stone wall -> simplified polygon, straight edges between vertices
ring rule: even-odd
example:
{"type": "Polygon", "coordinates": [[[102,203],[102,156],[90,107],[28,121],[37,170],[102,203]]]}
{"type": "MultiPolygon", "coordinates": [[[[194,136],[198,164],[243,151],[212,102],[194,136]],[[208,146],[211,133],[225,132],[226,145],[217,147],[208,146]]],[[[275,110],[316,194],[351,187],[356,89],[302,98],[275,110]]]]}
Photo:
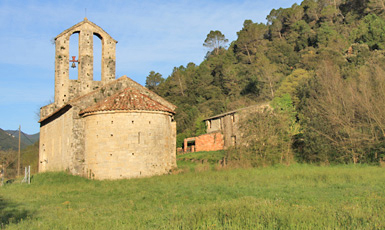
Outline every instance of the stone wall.
{"type": "Polygon", "coordinates": [[[50,171],[60,171],[69,170],[71,166],[71,158],[73,150],[73,143],[72,145],[73,137],[72,131],[73,121],[73,108],[69,108],[62,112],[65,113],[52,118],[52,120],[45,125],[40,128],[39,155],[39,172],[50,171]]]}
{"type": "Polygon", "coordinates": [[[218,117],[220,118],[217,118],[209,120],[206,121],[206,125],[207,129],[206,132],[208,133],[221,131],[222,129],[222,120],[221,118],[223,117],[218,117]]]}
{"type": "MultiPolygon", "coordinates": [[[[150,97],[154,100],[166,105],[175,110],[175,106],[165,100],[127,77],[124,76],[91,92],[72,100],[66,106],[59,108],[54,103],[41,108],[41,121],[40,147],[39,154],[43,159],[46,153],[43,152],[43,148],[42,143],[48,145],[52,142],[57,142],[58,135],[62,134],[65,126],[66,128],[66,137],[70,141],[63,143],[54,145],[57,153],[62,154],[67,154],[68,160],[64,161],[61,166],[59,163],[51,164],[51,160],[47,162],[43,160],[40,160],[41,169],[40,167],[38,172],[49,171],[60,171],[64,169],[75,175],[86,175],[85,163],[85,139],[86,141],[85,132],[86,128],[84,123],[84,119],[78,115],[80,111],[98,102],[103,100],[125,88],[131,87],[150,97]],[[46,114],[54,108],[57,108],[54,113],[46,114]],[[71,111],[64,111],[67,107],[71,107],[71,111]]],[[[172,135],[166,135],[167,141],[170,141],[170,145],[174,145],[173,149],[175,158],[176,140],[176,133],[174,138],[172,135]]],[[[171,122],[171,130],[176,130],[176,122],[171,122]]],[[[52,158],[54,155],[48,155],[52,158]]],[[[57,162],[55,158],[53,162],[57,162]]]]}
{"type": "Polygon", "coordinates": [[[54,103],[50,103],[52,104],[49,104],[40,108],[40,117],[41,119],[46,117],[50,115],[55,112],[58,108],[56,104],[54,103]]]}
{"type": "Polygon", "coordinates": [[[173,114],[168,112],[130,111],[102,113],[96,113],[81,115],[81,111],[127,88],[132,88],[174,111],[176,106],[125,76],[115,80],[115,48],[117,42],[102,29],[85,18],[84,20],[61,33],[55,39],[55,102],[40,108],[40,131],[39,172],[67,170],[73,174],[87,176],[98,179],[112,179],[147,176],[165,173],[176,165],[176,123],[173,119],[173,114]],[[69,42],[70,36],[75,33],[79,33],[78,80],[69,80],[69,42]],[[102,80],[98,81],[93,81],[93,44],[94,34],[102,41],[102,80]]]}
{"type": "Polygon", "coordinates": [[[240,122],[247,114],[254,113],[259,113],[263,112],[268,109],[270,109],[269,103],[263,103],[232,111],[218,115],[212,117],[205,120],[207,128],[206,133],[219,132],[223,135],[224,145],[224,150],[232,146],[236,146],[241,141],[242,131],[240,127],[240,122]]]}
{"type": "Polygon", "coordinates": [[[237,121],[239,118],[239,114],[234,112],[235,113],[231,113],[225,114],[221,116],[206,120],[206,124],[207,130],[206,130],[208,134],[213,133],[221,133],[223,136],[223,140],[224,144],[222,149],[225,149],[236,144],[236,140],[237,136],[239,136],[237,121]]]}
{"type": "Polygon", "coordinates": [[[97,25],[85,19],[83,21],[64,31],[55,38],[55,102],[58,107],[60,107],[69,101],[85,93],[90,92],[96,88],[109,82],[115,79],[116,54],[115,53],[117,41],[97,25]],[[71,58],[69,52],[69,43],[71,35],[78,32],[79,36],[79,58],[77,56],[78,80],[69,80],[69,71],[70,65],[69,61],[71,58]],[[100,39],[102,43],[101,83],[93,80],[93,61],[94,57],[93,52],[93,43],[94,35],[100,39]]]}
{"type": "Polygon", "coordinates": [[[85,117],[85,167],[86,173],[89,178],[102,179],[113,179],[139,177],[143,177],[168,173],[174,167],[176,167],[176,161],[175,157],[176,153],[176,128],[175,123],[169,113],[161,112],[141,112],[120,112],[96,113],[85,117]]]}

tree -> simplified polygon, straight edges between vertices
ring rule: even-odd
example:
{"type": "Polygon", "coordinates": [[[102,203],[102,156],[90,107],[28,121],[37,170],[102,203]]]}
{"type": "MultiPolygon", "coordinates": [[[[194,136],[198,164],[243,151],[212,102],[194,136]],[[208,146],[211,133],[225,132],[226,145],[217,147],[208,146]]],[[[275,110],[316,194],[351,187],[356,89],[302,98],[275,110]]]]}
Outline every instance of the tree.
{"type": "Polygon", "coordinates": [[[361,22],[358,28],[354,30],[353,31],[352,36],[355,40],[354,41],[358,43],[366,43],[372,50],[377,49],[385,49],[385,20],[373,14],[368,14],[361,22]]]}
{"type": "Polygon", "coordinates": [[[176,117],[179,137],[199,134],[204,129],[199,119],[260,102],[274,100],[275,104],[274,109],[265,114],[257,114],[244,124],[250,132],[251,141],[249,155],[257,154],[257,164],[290,160],[295,151],[297,159],[310,162],[374,162],[385,156],[385,118],[380,111],[385,111],[384,79],[385,75],[384,59],[385,49],[385,9],[382,5],[385,0],[303,0],[300,6],[296,4],[286,9],[280,8],[272,11],[267,17],[267,23],[254,23],[250,20],[244,21],[243,28],[237,33],[238,38],[224,49],[227,39],[220,31],[210,31],[203,45],[209,48],[207,58],[200,64],[177,67],[164,83],[160,84],[156,92],[178,106],[176,117]]]}
{"type": "Polygon", "coordinates": [[[241,31],[237,32],[238,36],[237,40],[234,44],[234,52],[239,60],[247,64],[252,64],[255,60],[254,56],[257,51],[265,49],[266,47],[267,40],[265,40],[265,36],[267,32],[267,26],[264,24],[253,23],[251,20],[245,20],[243,27],[241,31]]]}
{"type": "Polygon", "coordinates": [[[325,161],[363,163],[377,161],[385,156],[384,142],[385,132],[385,118],[382,113],[385,109],[385,78],[383,64],[383,60],[379,61],[381,57],[376,56],[370,61],[374,63],[367,66],[363,66],[357,73],[360,77],[347,79],[343,79],[339,72],[338,66],[325,62],[317,74],[315,87],[310,87],[314,90],[308,93],[307,105],[304,111],[302,121],[306,128],[304,135],[304,139],[305,145],[304,150],[305,160],[309,160],[313,159],[325,161]],[[319,152],[323,152],[321,159],[318,157],[311,157],[319,152]]]}
{"type": "Polygon", "coordinates": [[[372,12],[378,15],[384,14],[385,10],[385,1],[383,0],[369,0],[368,3],[368,7],[367,11],[372,12]]]}
{"type": "Polygon", "coordinates": [[[304,9],[305,19],[308,23],[312,22],[316,23],[319,19],[320,13],[319,6],[316,0],[304,0],[301,4],[301,5],[304,9]]]}
{"type": "Polygon", "coordinates": [[[211,30],[204,42],[203,45],[204,46],[209,48],[213,50],[216,55],[218,55],[219,51],[221,48],[225,48],[225,46],[228,41],[229,40],[224,37],[226,36],[221,33],[221,32],[217,30],[215,31],[211,30]]]}
{"type": "Polygon", "coordinates": [[[264,99],[270,99],[274,98],[275,95],[275,91],[277,87],[277,83],[279,82],[280,76],[277,70],[278,70],[276,65],[270,62],[270,61],[267,57],[263,55],[259,55],[257,58],[258,68],[255,69],[256,73],[256,74],[259,78],[259,81],[264,84],[263,91],[262,93],[264,93],[266,98],[264,99]]]}
{"type": "Polygon", "coordinates": [[[285,29],[289,29],[291,25],[292,25],[298,21],[301,20],[304,15],[304,10],[302,6],[298,5],[296,4],[297,3],[293,4],[291,8],[284,9],[282,12],[283,22],[283,26],[287,28],[285,29]]]}
{"type": "Polygon", "coordinates": [[[273,110],[268,107],[262,110],[246,112],[240,116],[239,126],[242,132],[239,144],[237,148],[241,151],[234,153],[230,150],[228,153],[228,160],[231,161],[237,160],[242,161],[246,161],[253,167],[270,165],[280,163],[290,164],[293,160],[292,145],[292,136],[296,134],[298,130],[298,126],[295,122],[295,112],[289,95],[285,95],[284,97],[274,100],[272,104],[273,110]]]}
{"type": "Polygon", "coordinates": [[[303,50],[313,43],[314,43],[315,37],[315,33],[311,28],[304,20],[299,20],[301,21],[298,21],[292,25],[292,30],[293,30],[288,38],[291,42],[296,44],[295,49],[297,51],[303,50]]]}
{"type": "Polygon", "coordinates": [[[17,167],[15,162],[17,161],[17,152],[14,150],[8,149],[10,150],[0,150],[0,163],[4,168],[3,167],[4,173],[4,175],[9,178],[10,177],[16,176],[17,167]],[[7,170],[8,169],[10,170],[7,170]]]}
{"type": "Polygon", "coordinates": [[[269,35],[270,39],[278,38],[282,38],[282,31],[283,25],[282,20],[283,22],[282,15],[282,11],[285,10],[281,8],[277,9],[279,10],[273,9],[267,17],[267,23],[269,30],[269,35]]]}
{"type": "Polygon", "coordinates": [[[146,80],[145,87],[156,92],[156,90],[159,84],[163,83],[165,79],[164,79],[160,73],[156,73],[153,71],[151,71],[149,75],[146,78],[146,80]]]}
{"type": "Polygon", "coordinates": [[[288,76],[283,80],[280,86],[277,90],[276,92],[276,96],[281,97],[285,95],[286,94],[290,95],[292,101],[295,106],[299,103],[299,99],[297,95],[297,89],[303,82],[308,80],[311,76],[311,74],[307,71],[303,69],[296,69],[288,76]]]}

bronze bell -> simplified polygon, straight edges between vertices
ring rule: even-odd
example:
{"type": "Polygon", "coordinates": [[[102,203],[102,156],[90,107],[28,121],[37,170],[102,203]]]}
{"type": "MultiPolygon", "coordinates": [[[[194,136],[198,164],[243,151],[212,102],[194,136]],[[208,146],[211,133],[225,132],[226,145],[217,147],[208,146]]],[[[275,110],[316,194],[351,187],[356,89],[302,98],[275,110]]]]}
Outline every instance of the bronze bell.
{"type": "Polygon", "coordinates": [[[71,68],[76,68],[76,64],[73,62],[71,66],[71,68]]]}

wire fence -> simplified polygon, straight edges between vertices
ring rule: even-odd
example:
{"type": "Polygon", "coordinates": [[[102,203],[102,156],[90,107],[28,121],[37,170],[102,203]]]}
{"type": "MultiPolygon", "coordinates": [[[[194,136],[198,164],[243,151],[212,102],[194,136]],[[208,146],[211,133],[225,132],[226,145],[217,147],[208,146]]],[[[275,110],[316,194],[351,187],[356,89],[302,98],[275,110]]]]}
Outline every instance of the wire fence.
{"type": "Polygon", "coordinates": [[[0,166],[0,186],[2,186],[5,184],[12,183],[16,181],[21,183],[25,183],[30,184],[31,182],[31,166],[25,167],[24,170],[23,174],[24,176],[22,180],[21,181],[21,177],[17,177],[15,176],[11,178],[7,177],[6,176],[6,172],[2,166],[0,166]]]}
{"type": "MultiPolygon", "coordinates": [[[[1,169],[2,167],[2,177],[3,177],[5,181],[11,180],[17,178],[18,174],[17,165],[17,158],[11,162],[3,163],[1,169]]],[[[18,171],[21,172],[21,170],[18,171]]]]}
{"type": "Polygon", "coordinates": [[[38,168],[37,164],[31,166],[30,164],[29,166],[29,162],[25,163],[22,162],[20,166],[19,172],[19,176],[18,174],[17,165],[17,157],[14,161],[7,165],[5,164],[0,165],[1,175],[4,179],[5,180],[12,180],[24,175],[24,171],[26,167],[30,167],[29,172],[30,173],[34,174],[38,172],[38,168]]]}

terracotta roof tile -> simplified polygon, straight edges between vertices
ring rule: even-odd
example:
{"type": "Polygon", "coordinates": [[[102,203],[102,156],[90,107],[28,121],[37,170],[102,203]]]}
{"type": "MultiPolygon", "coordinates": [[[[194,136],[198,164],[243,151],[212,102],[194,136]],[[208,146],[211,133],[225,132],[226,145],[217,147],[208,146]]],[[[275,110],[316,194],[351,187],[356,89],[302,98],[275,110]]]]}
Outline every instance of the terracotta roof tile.
{"type": "Polygon", "coordinates": [[[162,111],[166,112],[175,113],[173,110],[163,105],[147,96],[132,88],[128,87],[120,92],[101,101],[81,111],[80,114],[103,111],[131,110],[156,111],[162,111]]]}

